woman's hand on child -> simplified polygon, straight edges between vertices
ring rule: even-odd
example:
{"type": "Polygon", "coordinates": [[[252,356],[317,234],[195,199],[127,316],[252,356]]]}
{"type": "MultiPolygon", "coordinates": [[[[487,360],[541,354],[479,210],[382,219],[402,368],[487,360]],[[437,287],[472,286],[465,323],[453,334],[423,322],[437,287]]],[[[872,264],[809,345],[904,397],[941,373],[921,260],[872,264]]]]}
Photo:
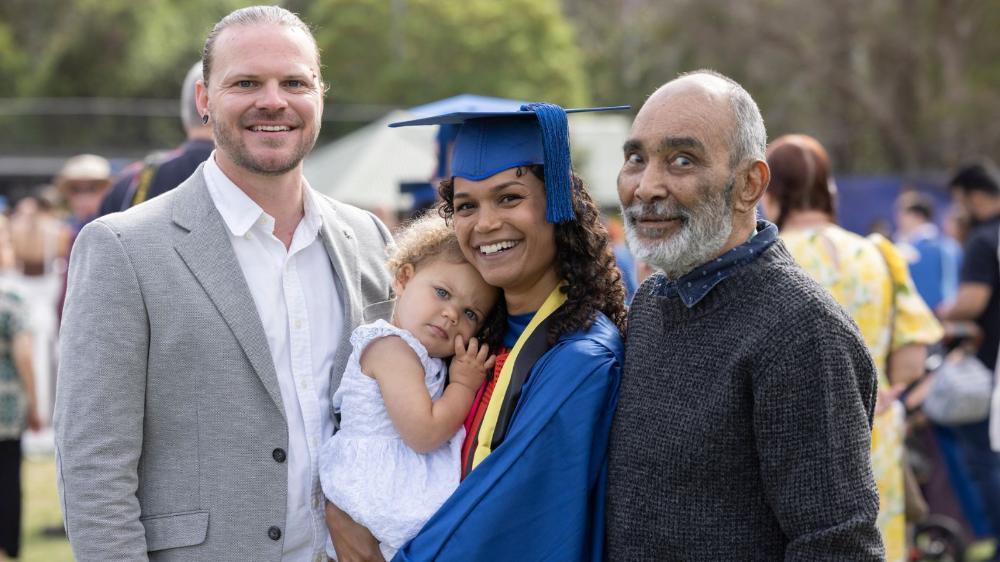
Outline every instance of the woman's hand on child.
{"type": "Polygon", "coordinates": [[[494,368],[495,356],[489,354],[489,346],[484,344],[480,347],[477,338],[471,337],[466,347],[463,337],[459,334],[455,341],[455,355],[450,363],[449,374],[451,383],[457,383],[470,389],[475,394],[483,383],[488,372],[494,368]]]}

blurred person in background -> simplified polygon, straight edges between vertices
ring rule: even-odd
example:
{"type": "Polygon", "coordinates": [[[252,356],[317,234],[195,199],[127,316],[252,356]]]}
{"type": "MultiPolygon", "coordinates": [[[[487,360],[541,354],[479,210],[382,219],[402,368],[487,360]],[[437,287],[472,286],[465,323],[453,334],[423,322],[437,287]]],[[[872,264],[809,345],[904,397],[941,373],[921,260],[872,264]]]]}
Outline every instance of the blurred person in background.
{"type": "MultiPolygon", "coordinates": [[[[948,184],[954,203],[966,211],[971,220],[972,228],[965,243],[958,292],[953,302],[941,306],[940,313],[942,319],[956,321],[974,321],[982,331],[983,337],[976,355],[989,370],[995,370],[1000,342],[1000,263],[997,256],[1000,243],[1000,178],[993,164],[985,161],[962,167],[948,184]]],[[[989,419],[977,423],[955,426],[953,430],[963,450],[966,463],[974,484],[978,487],[995,540],[1000,541],[1000,453],[991,450],[989,438],[989,419]]],[[[1000,542],[992,559],[1000,561],[1000,542]]]]}
{"type": "MultiPolygon", "coordinates": [[[[73,234],[72,227],[57,215],[55,206],[46,196],[30,195],[22,198],[14,204],[9,221],[10,255],[13,265],[7,272],[4,284],[12,288],[22,298],[26,316],[25,321],[32,334],[33,349],[32,354],[39,415],[44,420],[49,420],[56,359],[56,336],[58,328],[57,304],[59,300],[68,249],[73,234]]],[[[42,186],[36,192],[45,193],[49,188],[42,186]]]]}
{"type": "Polygon", "coordinates": [[[28,328],[28,313],[23,299],[10,287],[5,284],[0,289],[0,561],[18,557],[20,544],[21,512],[21,472],[22,450],[21,437],[24,429],[40,430],[43,424],[39,411],[32,366],[32,338],[28,328]]]}
{"type": "Polygon", "coordinates": [[[626,244],[624,228],[620,217],[613,216],[603,219],[612,243],[612,248],[617,266],[622,276],[622,281],[626,291],[625,300],[626,304],[630,303],[635,291],[638,287],[638,269],[637,261],[629,250],[626,244]]]}
{"type": "Polygon", "coordinates": [[[899,252],[906,260],[909,270],[917,291],[929,307],[934,310],[943,302],[953,299],[957,291],[961,250],[957,242],[943,235],[935,223],[933,202],[926,196],[915,191],[905,191],[897,199],[895,207],[897,229],[895,243],[899,252]]]}
{"type": "MultiPolygon", "coordinates": [[[[55,179],[55,184],[58,192],[70,210],[69,224],[70,228],[70,238],[66,253],[66,263],[76,237],[84,226],[98,216],[102,199],[111,187],[110,163],[103,157],[91,154],[82,154],[69,158],[55,179]]],[[[68,268],[63,267],[62,272],[62,280],[55,305],[57,317],[60,322],[65,299],[68,268]]]]}
{"type": "Polygon", "coordinates": [[[0,195],[0,278],[1,278],[11,273],[15,264],[12,243],[10,237],[10,222],[7,215],[8,207],[8,202],[6,196],[0,195]]]}
{"type": "Polygon", "coordinates": [[[9,221],[9,233],[10,243],[9,250],[12,269],[15,274],[24,277],[38,277],[62,272],[65,266],[65,260],[73,233],[71,228],[57,216],[55,206],[45,197],[34,195],[28,195],[17,201],[12,210],[9,221]]]}
{"type": "Polygon", "coordinates": [[[942,229],[945,235],[959,244],[959,250],[961,251],[962,247],[967,240],[972,228],[971,219],[967,211],[962,207],[958,205],[951,205],[943,220],[942,229]]]}
{"type": "Polygon", "coordinates": [[[175,187],[190,176],[210,155],[214,147],[212,127],[205,122],[197,107],[195,93],[196,83],[202,79],[202,65],[200,61],[192,66],[185,77],[180,94],[180,115],[187,140],[180,146],[165,154],[157,153],[127,167],[101,201],[99,216],[123,210],[164,193],[175,187]]]}
{"type": "Polygon", "coordinates": [[[905,262],[889,241],[880,235],[863,238],[836,225],[836,194],[827,153],[817,140],[804,135],[786,135],[772,142],[767,151],[767,160],[771,170],[771,183],[762,200],[764,214],[778,226],[783,241],[799,265],[830,292],[857,323],[878,369],[879,389],[872,434],[872,467],[880,498],[878,525],[886,547],[886,559],[890,562],[906,561],[906,530],[904,512],[904,406],[895,399],[907,385],[922,375],[927,346],[941,339],[943,332],[930,310],[915,291],[905,262]]]}
{"type": "Polygon", "coordinates": [[[68,206],[71,213],[70,223],[75,233],[80,231],[84,225],[97,216],[103,197],[111,186],[110,164],[105,158],[91,154],[81,154],[68,159],[54,180],[59,193],[68,206]]]}

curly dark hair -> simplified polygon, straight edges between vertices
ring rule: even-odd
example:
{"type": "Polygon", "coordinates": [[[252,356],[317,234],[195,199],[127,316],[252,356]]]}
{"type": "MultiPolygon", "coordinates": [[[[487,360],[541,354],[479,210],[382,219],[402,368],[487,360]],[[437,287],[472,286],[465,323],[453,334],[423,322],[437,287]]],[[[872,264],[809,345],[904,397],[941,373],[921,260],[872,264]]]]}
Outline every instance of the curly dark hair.
{"type": "MultiPolygon", "coordinates": [[[[608,233],[601,219],[600,212],[587,191],[581,178],[574,173],[571,177],[575,220],[555,225],[556,259],[555,266],[559,277],[567,282],[563,290],[567,295],[567,306],[560,307],[554,314],[548,337],[551,346],[562,335],[591,327],[598,311],[604,313],[617,327],[620,334],[624,335],[626,318],[625,293],[621,272],[617,267],[608,233]]],[[[452,179],[441,180],[438,191],[442,201],[438,209],[439,214],[449,222],[454,216],[454,183],[452,179]]],[[[544,167],[540,165],[518,167],[518,177],[528,172],[544,182],[544,167]]],[[[505,323],[505,304],[502,298],[496,308],[505,323]]]]}

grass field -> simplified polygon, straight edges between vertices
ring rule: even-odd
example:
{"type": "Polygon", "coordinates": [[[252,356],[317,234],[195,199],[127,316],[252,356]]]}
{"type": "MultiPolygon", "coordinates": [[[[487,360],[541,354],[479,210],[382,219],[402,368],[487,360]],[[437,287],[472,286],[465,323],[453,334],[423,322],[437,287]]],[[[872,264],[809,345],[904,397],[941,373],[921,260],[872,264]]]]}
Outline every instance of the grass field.
{"type": "Polygon", "coordinates": [[[21,555],[18,560],[25,562],[72,562],[73,558],[68,542],[64,536],[46,536],[43,531],[47,528],[60,527],[62,520],[56,485],[54,457],[49,456],[28,457],[22,465],[23,499],[23,513],[21,555]]]}

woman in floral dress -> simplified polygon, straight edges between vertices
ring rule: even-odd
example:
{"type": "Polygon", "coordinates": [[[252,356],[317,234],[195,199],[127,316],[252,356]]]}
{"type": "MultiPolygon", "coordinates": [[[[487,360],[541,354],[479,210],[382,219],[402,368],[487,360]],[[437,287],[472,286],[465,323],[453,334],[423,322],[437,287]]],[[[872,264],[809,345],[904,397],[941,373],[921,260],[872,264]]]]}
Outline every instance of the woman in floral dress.
{"type": "Polygon", "coordinates": [[[941,326],[916,292],[904,260],[890,242],[880,235],[864,238],[835,225],[836,192],[826,152],[817,140],[803,135],[788,135],[775,140],[768,148],[767,157],[772,175],[770,187],[762,202],[765,214],[778,225],[783,241],[794,258],[813,278],[826,287],[857,323],[879,371],[879,395],[875,413],[872,442],[872,466],[880,497],[878,525],[883,537],[888,562],[903,562],[906,558],[903,475],[905,422],[903,406],[894,399],[907,384],[922,374],[927,345],[942,338],[941,326]],[[894,360],[889,368],[889,354],[894,360]]]}

